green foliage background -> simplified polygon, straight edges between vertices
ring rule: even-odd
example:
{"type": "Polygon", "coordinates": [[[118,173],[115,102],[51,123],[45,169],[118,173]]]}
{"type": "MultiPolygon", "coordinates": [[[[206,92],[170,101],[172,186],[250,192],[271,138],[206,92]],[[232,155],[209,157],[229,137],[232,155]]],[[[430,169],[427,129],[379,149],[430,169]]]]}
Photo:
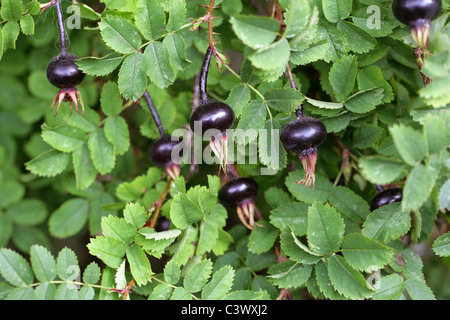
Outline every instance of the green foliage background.
{"type": "MultiPolygon", "coordinates": [[[[263,227],[245,230],[232,210],[227,210],[216,200],[221,184],[217,166],[202,164],[198,173],[185,180],[190,165],[182,165],[181,176],[172,182],[160,214],[171,221],[171,229],[159,232],[145,225],[168,182],[163,170],[150,163],[147,150],[159,134],[144,100],[138,100],[147,88],[168,134],[187,125],[193,105],[195,80],[208,44],[207,24],[197,20],[204,15],[206,0],[117,0],[85,1],[73,7],[81,11],[81,29],[68,29],[69,51],[81,58],[77,64],[88,75],[79,87],[86,107],[86,117],[71,111],[65,102],[56,117],[50,108],[57,89],[48,83],[45,72],[47,64],[59,51],[56,17],[53,7],[40,13],[38,1],[2,0],[0,11],[0,293],[1,299],[121,299],[130,280],[135,284],[127,299],[277,299],[285,288],[297,299],[450,299],[448,211],[450,207],[449,161],[450,46],[449,1],[444,0],[441,15],[431,23],[430,56],[425,59],[422,72],[433,81],[423,86],[408,28],[394,19],[390,1],[312,0],[279,0],[286,28],[280,32],[280,22],[271,16],[270,6],[259,0],[264,15],[252,1],[216,0],[214,27],[219,52],[227,57],[228,65],[211,63],[208,80],[209,97],[225,101],[236,111],[235,127],[242,130],[280,128],[293,117],[298,105],[303,103],[305,115],[322,119],[328,130],[327,140],[319,149],[314,190],[294,183],[304,176],[299,159],[285,152],[277,136],[249,135],[235,143],[258,147],[258,163],[237,165],[240,175],[253,177],[261,186],[256,203],[264,218],[263,227]],[[403,187],[403,200],[371,212],[368,205],[377,191],[374,185],[403,187]],[[377,4],[381,14],[380,28],[368,28],[369,7],[377,4]],[[285,72],[289,62],[298,90],[292,89],[285,72]],[[279,143],[278,161],[263,151],[279,143]],[[274,170],[274,175],[259,175],[262,167],[274,170]]],[[[63,12],[67,13],[68,2],[63,2],[63,12]]]]}

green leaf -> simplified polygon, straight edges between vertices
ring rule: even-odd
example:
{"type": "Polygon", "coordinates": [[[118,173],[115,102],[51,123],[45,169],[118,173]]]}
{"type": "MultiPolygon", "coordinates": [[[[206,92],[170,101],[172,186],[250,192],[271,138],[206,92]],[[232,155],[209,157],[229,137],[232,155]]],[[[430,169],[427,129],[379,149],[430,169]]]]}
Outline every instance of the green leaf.
{"type": "Polygon", "coordinates": [[[308,244],[312,251],[322,255],[335,253],[335,252],[339,251],[340,246],[343,239],[344,229],[344,222],[341,216],[334,208],[327,204],[314,203],[308,208],[308,221],[307,234],[308,244]]]}
{"type": "Polygon", "coordinates": [[[78,263],[78,259],[74,251],[66,247],[64,247],[58,254],[56,261],[56,270],[59,278],[63,280],[75,280],[80,274],[80,268],[78,263]]]}
{"type": "Polygon", "coordinates": [[[53,129],[52,128],[44,127],[41,135],[43,140],[57,150],[63,152],[72,152],[81,147],[86,139],[86,134],[82,131],[74,127],[64,126],[60,126],[53,129]]]}
{"type": "Polygon", "coordinates": [[[371,111],[381,104],[384,97],[383,92],[385,91],[381,88],[372,88],[362,91],[358,92],[353,95],[349,97],[344,102],[345,107],[349,110],[355,113],[365,113],[371,111]]]}
{"type": "MultiPolygon", "coordinates": [[[[359,54],[367,52],[375,48],[377,42],[375,38],[374,38],[368,33],[359,27],[352,23],[344,20],[338,22],[337,27],[343,34],[348,42],[349,49],[354,52],[359,54]]],[[[330,0],[334,2],[337,2],[337,0],[330,0]]]]}
{"type": "Polygon", "coordinates": [[[33,245],[30,249],[30,260],[32,268],[37,280],[42,282],[46,282],[51,281],[55,279],[57,275],[56,270],[56,262],[53,256],[48,249],[42,246],[38,245],[33,245]]]}
{"type": "Polygon", "coordinates": [[[26,286],[32,284],[34,277],[33,272],[29,264],[21,255],[14,251],[10,249],[6,248],[0,248],[0,273],[5,280],[10,284],[14,286],[26,286]]]}
{"type": "Polygon", "coordinates": [[[330,194],[333,189],[333,184],[327,179],[321,176],[316,174],[315,187],[313,188],[309,187],[309,188],[301,184],[295,183],[301,180],[304,176],[304,171],[300,170],[291,171],[286,178],[285,183],[286,186],[292,195],[299,201],[311,204],[315,202],[324,202],[328,201],[330,194]]]}
{"type": "Polygon", "coordinates": [[[169,0],[168,2],[169,18],[167,22],[167,31],[171,32],[172,31],[176,31],[182,27],[185,21],[186,16],[187,12],[185,0],[169,0]]]}
{"type": "Polygon", "coordinates": [[[352,0],[323,0],[322,3],[323,12],[327,20],[334,23],[339,21],[340,19],[344,19],[348,17],[352,10],[352,0]]]}
{"type": "Polygon", "coordinates": [[[175,75],[170,63],[169,54],[166,46],[160,42],[155,41],[147,45],[144,52],[144,56],[146,57],[148,66],[147,70],[147,74],[152,82],[157,86],[162,89],[163,89],[172,84],[175,79],[175,75]]]}
{"type": "Polygon", "coordinates": [[[155,287],[152,292],[148,299],[149,300],[159,300],[157,301],[164,300],[168,300],[172,294],[173,289],[172,288],[172,287],[167,284],[163,283],[164,284],[160,284],[155,287]]]}
{"type": "Polygon", "coordinates": [[[151,268],[150,263],[144,251],[136,244],[132,244],[126,248],[126,256],[130,266],[131,273],[136,281],[136,284],[140,286],[146,284],[150,280],[153,273],[151,268]]]}
{"type": "Polygon", "coordinates": [[[248,250],[253,253],[262,253],[268,251],[273,245],[278,236],[279,232],[277,228],[274,227],[269,223],[265,221],[258,221],[259,225],[255,225],[254,229],[250,233],[248,245],[248,250]]]}
{"type": "Polygon", "coordinates": [[[100,102],[101,108],[105,115],[110,116],[121,114],[123,101],[119,91],[118,85],[115,82],[109,81],[103,85],[101,93],[100,102]]]}
{"type": "Polygon", "coordinates": [[[79,69],[83,71],[84,73],[89,75],[102,77],[108,75],[114,71],[122,62],[125,56],[113,53],[101,58],[93,57],[83,57],[76,60],[76,64],[78,65],[79,69]]]}
{"type": "Polygon", "coordinates": [[[76,234],[84,227],[86,222],[88,218],[89,204],[85,199],[79,198],[71,198],[65,202],[54,211],[51,216],[49,220],[49,230],[52,235],[58,238],[66,238],[76,234]]]}
{"type": "Polygon", "coordinates": [[[207,259],[195,265],[189,270],[184,278],[183,283],[183,287],[190,292],[194,293],[198,292],[202,290],[206,284],[212,271],[212,264],[211,260],[207,259]]]}
{"type": "Polygon", "coordinates": [[[298,262],[302,264],[315,264],[322,258],[310,250],[307,246],[303,244],[296,238],[294,234],[290,233],[284,233],[286,234],[281,234],[280,238],[280,242],[281,246],[280,245],[281,252],[289,257],[293,261],[298,262]]]}
{"type": "Polygon", "coordinates": [[[359,164],[365,175],[370,181],[376,184],[382,185],[390,183],[396,180],[400,176],[403,171],[404,167],[401,161],[391,157],[387,157],[378,155],[372,156],[364,156],[359,159],[359,164]]]}
{"type": "Polygon", "coordinates": [[[275,110],[283,112],[287,114],[290,114],[295,111],[304,99],[303,95],[297,90],[290,88],[283,88],[281,89],[275,89],[271,90],[264,94],[265,97],[269,106],[275,110]]]}
{"type": "Polygon", "coordinates": [[[290,62],[296,65],[306,65],[310,63],[324,58],[324,57],[327,52],[329,45],[326,40],[322,40],[315,42],[307,48],[303,50],[299,51],[292,51],[290,55],[290,62]]]}
{"type": "Polygon", "coordinates": [[[224,266],[214,273],[211,279],[205,286],[202,291],[201,296],[202,300],[218,300],[224,297],[232,287],[233,281],[235,274],[235,272],[231,266],[224,266]]]}
{"type": "Polygon", "coordinates": [[[343,241],[341,250],[347,263],[356,270],[370,272],[380,269],[389,262],[393,255],[394,251],[390,248],[372,239],[368,238],[361,234],[354,233],[346,236],[343,241]]]}
{"type": "Polygon", "coordinates": [[[383,243],[387,243],[392,240],[397,238],[406,233],[410,229],[411,225],[410,216],[409,212],[401,210],[401,203],[395,202],[383,206],[371,212],[367,219],[363,225],[363,234],[368,237],[383,243]]]}
{"type": "Polygon", "coordinates": [[[437,255],[441,257],[443,257],[450,256],[450,232],[448,232],[440,236],[433,242],[432,249],[435,253],[437,255]]]}
{"type": "Polygon", "coordinates": [[[416,162],[421,160],[425,157],[426,153],[426,147],[425,142],[423,136],[412,128],[408,126],[401,124],[397,124],[389,128],[389,130],[393,138],[393,140],[397,150],[404,161],[408,164],[413,166],[416,162]]]}
{"type": "Polygon", "coordinates": [[[343,103],[330,102],[317,100],[307,97],[306,96],[306,101],[310,104],[316,107],[323,109],[340,109],[344,107],[343,103]]]}
{"type": "Polygon", "coordinates": [[[82,278],[84,283],[89,284],[96,284],[100,279],[101,272],[100,268],[96,262],[91,262],[85,269],[83,273],[83,277],[82,278]]]}
{"type": "Polygon", "coordinates": [[[329,44],[325,55],[322,59],[326,62],[335,61],[341,58],[345,57],[348,51],[348,42],[342,33],[339,29],[332,25],[328,25],[326,26],[319,26],[315,38],[318,42],[324,40],[329,44]]]}
{"type": "Polygon", "coordinates": [[[404,291],[405,287],[403,280],[401,276],[397,274],[392,274],[382,278],[376,283],[375,287],[376,291],[373,296],[373,300],[398,300],[404,291]]]}
{"type": "Polygon", "coordinates": [[[448,129],[446,126],[446,118],[444,115],[443,117],[435,115],[426,115],[424,123],[424,131],[425,139],[427,146],[428,154],[438,153],[444,148],[449,145],[449,134],[448,129]]]}
{"type": "Polygon", "coordinates": [[[293,202],[284,204],[270,211],[270,223],[274,226],[283,231],[289,231],[291,228],[296,236],[302,236],[306,234],[307,226],[307,213],[309,205],[304,203],[298,202],[293,202]]]}
{"type": "Polygon", "coordinates": [[[159,1],[155,0],[139,0],[137,6],[135,13],[135,22],[137,27],[145,38],[148,40],[157,39],[161,37],[164,33],[165,27],[165,16],[164,9],[159,1]]]}
{"type": "Polygon", "coordinates": [[[358,222],[362,222],[366,219],[370,212],[369,210],[369,206],[365,200],[360,196],[354,192],[349,188],[342,186],[336,186],[329,198],[329,203],[339,212],[354,221],[358,222]]]}
{"type": "Polygon", "coordinates": [[[439,208],[440,210],[449,209],[450,207],[450,180],[447,180],[441,187],[439,190],[438,200],[439,208]]]}
{"type": "Polygon", "coordinates": [[[275,19],[263,16],[249,15],[242,15],[244,14],[231,17],[230,22],[235,33],[240,40],[246,45],[254,49],[257,49],[265,47],[274,41],[278,34],[280,26],[279,22],[275,19]]]}
{"type": "Polygon", "coordinates": [[[303,31],[308,27],[309,22],[311,18],[311,9],[312,9],[307,0],[291,0],[285,10],[284,16],[286,27],[284,32],[286,37],[290,38],[294,37],[303,31]]]}
{"type": "Polygon", "coordinates": [[[250,61],[251,61],[253,66],[260,69],[272,71],[280,68],[284,68],[289,62],[290,51],[290,47],[288,41],[284,38],[272,44],[257,51],[249,56],[250,61]]]}
{"type": "Polygon", "coordinates": [[[131,21],[119,16],[111,15],[106,15],[98,24],[102,38],[105,42],[108,47],[119,53],[125,54],[129,54],[133,53],[138,50],[140,46],[142,41],[140,36],[139,31],[131,22],[131,21]]]}
{"type": "Polygon", "coordinates": [[[146,211],[144,207],[138,203],[128,203],[123,211],[123,216],[126,222],[132,225],[137,229],[141,228],[146,222],[147,214],[146,216],[146,211]]]}
{"type": "Polygon", "coordinates": [[[35,174],[39,176],[50,177],[56,176],[62,172],[66,168],[70,161],[70,154],[61,152],[54,150],[50,150],[43,153],[37,157],[26,163],[26,169],[35,174]]]}
{"type": "Polygon", "coordinates": [[[0,62],[3,56],[4,47],[3,44],[3,31],[1,27],[0,30],[0,62]]]}
{"type": "Polygon", "coordinates": [[[286,161],[287,155],[285,150],[280,140],[281,126],[277,120],[270,119],[266,121],[263,129],[260,133],[258,138],[259,158],[262,164],[268,167],[269,170],[273,170],[277,171],[280,170],[286,166],[286,161]]]}
{"type": "Polygon", "coordinates": [[[15,50],[16,48],[16,42],[18,37],[20,33],[20,28],[18,22],[12,20],[7,22],[6,23],[3,27],[2,31],[3,35],[3,48],[4,50],[8,49],[12,49],[15,50]]]}
{"type": "Polygon", "coordinates": [[[119,72],[118,83],[119,89],[124,98],[129,100],[136,101],[142,96],[145,90],[147,82],[147,62],[145,57],[141,52],[136,52],[126,57],[121,67],[119,72]]]}
{"type": "Polygon", "coordinates": [[[181,273],[180,267],[179,266],[175,261],[171,260],[167,262],[164,268],[164,276],[165,282],[171,284],[175,284],[179,281],[181,273]]]}
{"type": "Polygon", "coordinates": [[[351,18],[353,23],[368,33],[372,36],[376,38],[385,36],[392,33],[394,25],[391,23],[392,19],[392,14],[390,6],[386,7],[379,6],[376,11],[368,9],[371,7],[362,6],[360,9],[353,10],[351,18]]]}
{"type": "Polygon", "coordinates": [[[48,214],[48,210],[46,204],[42,200],[34,198],[29,197],[13,205],[6,210],[6,215],[10,220],[16,224],[26,226],[32,226],[37,225],[41,223],[46,219],[48,214]]]}
{"type": "Polygon", "coordinates": [[[1,18],[4,20],[12,20],[19,21],[22,15],[22,1],[18,0],[3,0],[0,12],[1,18]]]}
{"type": "Polygon", "coordinates": [[[34,35],[35,29],[35,25],[33,17],[30,15],[23,15],[20,20],[20,24],[21,30],[23,34],[29,36],[34,35]]]}
{"type": "Polygon", "coordinates": [[[102,217],[101,221],[102,233],[105,237],[107,237],[122,241],[127,244],[131,244],[135,238],[136,232],[134,226],[128,223],[124,219],[111,215],[102,217]]]}
{"type": "Polygon", "coordinates": [[[163,43],[166,47],[168,51],[169,55],[170,62],[174,70],[183,70],[189,63],[186,56],[186,45],[183,37],[177,33],[167,35],[164,39],[163,43]]]}
{"type": "Polygon", "coordinates": [[[7,207],[16,203],[20,201],[23,197],[25,193],[25,189],[24,185],[14,180],[11,180],[0,184],[0,194],[2,194],[2,197],[0,199],[0,207],[7,207]]]}
{"type": "Polygon", "coordinates": [[[188,198],[186,194],[178,193],[174,197],[170,204],[170,218],[174,225],[178,228],[183,229],[187,229],[188,225],[198,221],[202,219],[203,213],[199,206],[194,202],[188,198]]]}
{"type": "Polygon", "coordinates": [[[368,148],[374,145],[383,133],[383,129],[378,126],[366,123],[354,130],[353,135],[353,146],[357,148],[368,148]]]}
{"type": "Polygon", "coordinates": [[[272,265],[268,270],[268,276],[267,276],[272,283],[280,288],[296,288],[301,286],[305,284],[311,275],[313,269],[311,265],[303,265],[299,263],[292,261],[285,261],[272,265]]]}
{"type": "Polygon", "coordinates": [[[177,237],[181,234],[181,230],[176,229],[172,229],[167,231],[155,232],[149,232],[141,231],[146,229],[142,229],[138,232],[141,234],[147,239],[163,240],[164,239],[172,239],[177,237]]]}
{"type": "Polygon", "coordinates": [[[407,279],[404,284],[407,291],[412,300],[436,300],[436,299],[433,293],[423,280],[415,279],[407,279]]]}
{"type": "Polygon", "coordinates": [[[96,168],[101,174],[105,174],[110,172],[114,168],[115,164],[116,158],[114,150],[114,146],[108,141],[105,135],[103,127],[91,133],[88,139],[88,147],[92,157],[93,163],[96,168]]]}
{"type": "Polygon", "coordinates": [[[330,83],[334,90],[337,101],[340,102],[344,101],[350,94],[352,91],[355,83],[357,72],[357,60],[355,55],[349,55],[336,61],[331,68],[329,74],[329,79],[330,83]]]}
{"type": "Polygon", "coordinates": [[[406,181],[405,186],[403,190],[402,210],[409,212],[412,210],[418,209],[427,199],[431,192],[435,184],[437,178],[437,174],[433,169],[428,166],[426,168],[423,164],[418,164],[411,172],[406,181]]]}
{"type": "Polygon", "coordinates": [[[87,246],[90,254],[98,258],[104,262],[107,266],[115,269],[119,268],[123,260],[127,246],[127,244],[119,240],[108,238],[102,236],[98,236],[90,239],[90,242],[87,246]]]}
{"type": "Polygon", "coordinates": [[[232,108],[234,112],[236,117],[240,116],[243,109],[247,106],[249,102],[251,97],[251,93],[249,88],[245,85],[241,83],[232,88],[226,101],[224,102],[227,104],[232,108]]]}
{"type": "Polygon", "coordinates": [[[363,91],[374,88],[382,88],[384,97],[383,98],[384,103],[390,102],[394,97],[393,90],[390,84],[384,78],[382,70],[378,67],[373,65],[367,67],[363,69],[358,71],[357,79],[358,87],[359,91],[363,91]]]}
{"type": "Polygon", "coordinates": [[[246,107],[243,111],[239,122],[236,128],[235,135],[236,142],[240,144],[245,144],[249,143],[253,141],[257,138],[259,129],[263,127],[266,120],[267,114],[267,110],[265,102],[261,100],[252,100],[246,107]]]}
{"type": "Polygon", "coordinates": [[[87,188],[92,185],[97,175],[97,171],[93,164],[87,144],[86,143],[72,153],[72,160],[74,168],[75,173],[75,177],[77,189],[82,190],[87,188]]]}
{"type": "Polygon", "coordinates": [[[118,116],[115,117],[111,117],[107,118],[104,127],[104,132],[107,139],[114,147],[116,155],[121,155],[125,153],[129,149],[130,145],[130,138],[128,126],[124,118],[118,116]]]}
{"type": "Polygon", "coordinates": [[[215,220],[211,215],[207,215],[204,219],[200,224],[199,231],[199,238],[197,246],[196,255],[202,255],[206,253],[211,251],[214,247],[216,242],[219,235],[217,222],[215,220]]]}
{"type": "Polygon", "coordinates": [[[360,300],[369,297],[373,294],[373,289],[371,289],[361,273],[352,268],[346,261],[342,256],[334,255],[329,258],[328,263],[328,271],[331,282],[334,288],[341,294],[351,299],[360,300]]]}
{"type": "Polygon", "coordinates": [[[321,260],[316,265],[316,269],[315,267],[316,272],[315,275],[318,287],[319,287],[320,292],[322,292],[325,296],[326,297],[333,300],[344,300],[345,298],[344,296],[337,292],[333,285],[331,284],[328,271],[328,267],[325,263],[325,262],[321,260]]]}

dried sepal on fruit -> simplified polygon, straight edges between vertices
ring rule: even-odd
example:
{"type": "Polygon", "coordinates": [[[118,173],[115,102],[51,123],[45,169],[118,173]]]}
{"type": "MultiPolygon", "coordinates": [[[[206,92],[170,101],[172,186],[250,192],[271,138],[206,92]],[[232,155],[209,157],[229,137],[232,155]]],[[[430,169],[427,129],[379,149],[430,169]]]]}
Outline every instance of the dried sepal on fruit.
{"type": "Polygon", "coordinates": [[[238,216],[243,225],[249,229],[253,229],[255,225],[261,226],[255,220],[256,208],[254,202],[258,192],[259,187],[256,181],[250,178],[242,177],[233,178],[224,185],[220,190],[218,195],[219,201],[227,207],[236,209],[238,216]]]}
{"type": "Polygon", "coordinates": [[[284,147],[287,151],[298,155],[305,171],[305,177],[296,183],[303,184],[307,187],[315,185],[315,172],[317,157],[317,148],[326,140],[327,132],[325,125],[319,120],[315,118],[298,116],[295,120],[287,123],[283,128],[280,137],[280,139],[284,147]]]}
{"type": "Polygon", "coordinates": [[[442,6],[441,0],[394,0],[392,6],[393,13],[397,20],[398,20],[404,24],[408,25],[412,36],[417,45],[423,50],[427,50],[429,46],[429,40],[430,24],[439,14],[441,12],[442,6]]]}
{"type": "Polygon", "coordinates": [[[78,102],[79,100],[83,115],[85,115],[85,111],[83,101],[80,93],[76,86],[82,82],[86,75],[79,69],[75,62],[77,58],[75,55],[68,53],[61,53],[50,61],[47,67],[46,73],[48,81],[53,85],[59,89],[59,90],[53,101],[51,110],[53,110],[57,104],[55,115],[57,115],[61,104],[64,101],[69,102],[71,111],[72,113],[72,104],[74,104],[78,113],[78,102]]]}

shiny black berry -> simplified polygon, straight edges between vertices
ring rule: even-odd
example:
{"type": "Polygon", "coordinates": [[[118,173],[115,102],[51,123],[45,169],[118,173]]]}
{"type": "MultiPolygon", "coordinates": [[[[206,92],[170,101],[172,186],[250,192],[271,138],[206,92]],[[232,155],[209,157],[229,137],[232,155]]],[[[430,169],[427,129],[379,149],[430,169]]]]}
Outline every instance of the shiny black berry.
{"type": "Polygon", "coordinates": [[[255,180],[250,178],[240,177],[235,179],[231,180],[224,185],[219,192],[218,196],[221,203],[228,207],[236,208],[244,204],[249,202],[253,202],[257,195],[259,187],[255,180]]]}
{"type": "Polygon", "coordinates": [[[155,229],[157,232],[161,232],[169,230],[170,228],[171,221],[168,219],[164,217],[160,217],[158,220],[157,225],[156,223],[155,229]]]}
{"type": "MultiPolygon", "coordinates": [[[[150,149],[149,155],[151,160],[155,165],[160,166],[169,166],[173,164],[178,162],[173,157],[172,150],[180,143],[180,139],[178,137],[174,137],[167,135],[154,142],[150,149]]],[[[174,155],[180,158],[183,156],[183,148],[180,148],[180,152],[174,155]]]]}
{"type": "Polygon", "coordinates": [[[209,102],[205,104],[201,105],[195,109],[191,116],[190,122],[190,126],[193,132],[199,134],[204,134],[207,130],[212,129],[216,129],[225,134],[226,130],[231,128],[233,124],[235,119],[235,115],[233,109],[225,103],[216,101],[214,102],[209,102]],[[199,131],[200,127],[196,130],[196,127],[201,123],[201,131],[199,131]]]}
{"type": "Polygon", "coordinates": [[[371,211],[375,210],[381,207],[390,203],[397,202],[401,202],[402,200],[402,189],[400,188],[390,188],[382,191],[377,194],[372,200],[370,205],[371,211]]]}
{"type": "Polygon", "coordinates": [[[395,17],[401,22],[409,26],[410,26],[422,23],[425,21],[429,23],[438,16],[442,8],[441,0],[394,0],[392,7],[393,12],[395,17]]]}
{"type": "Polygon", "coordinates": [[[301,153],[309,151],[321,145],[326,139],[327,132],[324,124],[320,120],[313,118],[299,118],[288,123],[283,127],[280,138],[286,150],[292,152],[301,154],[301,153]]]}
{"type": "Polygon", "coordinates": [[[51,60],[48,65],[46,71],[49,82],[57,88],[66,90],[74,88],[84,80],[85,74],[79,69],[75,62],[77,58],[75,55],[67,53],[62,53],[51,60]]]}

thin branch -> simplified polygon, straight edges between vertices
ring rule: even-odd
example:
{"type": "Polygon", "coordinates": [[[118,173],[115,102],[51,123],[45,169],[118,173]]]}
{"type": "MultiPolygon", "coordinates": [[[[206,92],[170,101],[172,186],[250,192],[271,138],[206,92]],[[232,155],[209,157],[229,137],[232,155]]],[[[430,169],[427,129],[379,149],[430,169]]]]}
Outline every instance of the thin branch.
{"type": "Polygon", "coordinates": [[[421,48],[420,47],[416,47],[415,49],[414,47],[414,54],[418,65],[419,71],[423,81],[424,85],[428,85],[431,81],[429,77],[422,73],[423,63],[423,52],[421,48]]]}
{"type": "Polygon", "coordinates": [[[66,40],[66,34],[63,17],[62,13],[61,2],[62,1],[59,0],[55,1],[55,6],[57,15],[58,23],[59,35],[60,41],[61,53],[63,54],[67,53],[66,40]]]}
{"type": "MultiPolygon", "coordinates": [[[[290,66],[288,62],[287,66],[286,71],[288,75],[292,89],[298,90],[295,81],[293,77],[292,71],[290,66]]],[[[303,105],[301,104],[299,104],[296,114],[298,118],[303,118],[303,105]]]]}
{"type": "Polygon", "coordinates": [[[210,45],[207,50],[202,64],[199,82],[200,103],[203,104],[207,103],[208,99],[207,92],[207,80],[209,68],[213,50],[212,46],[210,45]]]}
{"type": "Polygon", "coordinates": [[[163,137],[165,136],[165,132],[162,125],[161,121],[157,112],[155,108],[151,98],[147,90],[144,93],[144,97],[148,105],[150,111],[152,115],[161,137],[163,137]]]}

